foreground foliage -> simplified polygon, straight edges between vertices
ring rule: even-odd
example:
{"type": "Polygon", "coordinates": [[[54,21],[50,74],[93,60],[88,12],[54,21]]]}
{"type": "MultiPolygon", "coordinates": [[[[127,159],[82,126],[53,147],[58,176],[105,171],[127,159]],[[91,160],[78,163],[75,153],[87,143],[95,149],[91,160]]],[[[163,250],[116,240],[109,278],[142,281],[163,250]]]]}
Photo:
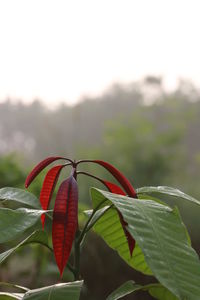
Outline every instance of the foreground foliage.
{"type": "MultiPolygon", "coordinates": [[[[115,300],[140,290],[148,292],[153,298],[163,300],[185,299],[200,300],[200,261],[198,255],[192,247],[189,235],[180,215],[177,207],[171,207],[163,202],[162,195],[168,195],[171,199],[175,197],[187,201],[193,205],[200,206],[200,201],[176,189],[169,187],[143,187],[135,190],[125,176],[109,163],[98,160],[81,160],[76,162],[66,158],[56,156],[48,158],[38,164],[27,177],[26,182],[27,188],[30,184],[41,171],[50,164],[58,160],[63,160],[64,163],[52,167],[46,174],[40,194],[40,203],[34,195],[21,189],[13,188],[0,188],[0,243],[5,244],[11,241],[18,240],[20,236],[25,234],[26,238],[22,240],[16,245],[0,254],[0,263],[4,262],[20,248],[33,243],[40,244],[53,253],[62,278],[65,267],[72,273],[75,281],[70,283],[64,283],[33,290],[14,285],[20,293],[0,293],[0,299],[34,299],[38,300],[47,299],[79,299],[83,283],[80,272],[81,249],[87,232],[92,229],[105,240],[108,245],[117,252],[127,264],[138,271],[148,275],[154,275],[158,282],[144,286],[129,280],[107,297],[107,300],[115,300]],[[88,219],[82,227],[78,223],[78,189],[77,178],[81,175],[85,175],[99,181],[106,187],[108,191],[91,188],[92,209],[84,212],[88,219]],[[82,163],[97,164],[106,169],[118,182],[119,186],[115,183],[104,180],[95,175],[77,169],[82,163]],[[60,174],[63,168],[71,166],[71,174],[61,184],[58,190],[53,211],[49,210],[50,202],[60,174]],[[52,222],[52,245],[44,229],[46,217],[52,222]],[[41,218],[42,228],[38,223],[41,218]]],[[[0,283],[3,287],[10,284],[0,283]]]]}

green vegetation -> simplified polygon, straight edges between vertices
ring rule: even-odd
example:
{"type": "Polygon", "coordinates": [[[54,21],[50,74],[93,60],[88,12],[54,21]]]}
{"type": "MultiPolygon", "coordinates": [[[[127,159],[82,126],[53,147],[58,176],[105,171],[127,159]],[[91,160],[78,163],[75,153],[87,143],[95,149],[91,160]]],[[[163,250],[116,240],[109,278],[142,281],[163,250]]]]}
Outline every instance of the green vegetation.
{"type": "MultiPolygon", "coordinates": [[[[40,248],[54,254],[62,278],[65,265],[72,276],[68,283],[56,284],[35,289],[31,289],[7,282],[0,282],[0,286],[5,289],[12,288],[21,292],[0,292],[0,300],[13,299],[17,300],[33,299],[37,300],[80,299],[87,298],[87,278],[85,283],[80,266],[80,260],[82,256],[82,245],[89,230],[94,229],[111,248],[117,251],[123,260],[130,266],[138,271],[150,276],[151,284],[141,285],[129,280],[115,290],[111,294],[106,296],[106,300],[116,300],[133,293],[140,291],[148,292],[154,299],[163,300],[198,300],[200,296],[200,261],[198,255],[192,247],[190,238],[177,207],[171,207],[161,201],[163,197],[157,198],[150,196],[153,191],[159,195],[167,194],[171,197],[176,197],[200,207],[200,201],[176,189],[168,187],[144,187],[137,190],[137,198],[125,196],[93,188],[91,190],[91,197],[93,210],[84,212],[89,218],[84,224],[77,228],[77,221],[75,213],[77,210],[76,205],[78,200],[74,194],[77,189],[76,177],[78,173],[74,162],[72,162],[73,170],[69,178],[62,182],[57,194],[53,214],[53,218],[49,215],[52,211],[35,208],[35,198],[32,194],[19,189],[7,188],[0,189],[0,197],[4,207],[0,207],[0,243],[4,245],[11,241],[16,241],[26,230],[26,238],[17,245],[0,254],[0,264],[4,263],[11,256],[20,249],[33,244],[40,245],[40,248]],[[39,225],[37,223],[44,212],[55,227],[52,232],[52,243],[48,237],[46,232],[41,230],[41,224],[39,230],[35,230],[39,225]],[[75,220],[75,234],[70,243],[74,245],[72,252],[69,246],[69,239],[59,239],[54,243],[55,238],[62,233],[60,225],[66,231],[65,236],[72,237],[72,231],[68,232],[75,220]],[[31,208],[20,207],[16,209],[14,203],[29,205],[31,208]],[[63,260],[66,251],[71,252],[69,260],[63,260]],[[65,218],[58,218],[57,212],[65,214],[65,218]],[[56,206],[61,200],[63,204],[57,210],[56,206]],[[64,185],[66,185],[66,193],[62,193],[64,185]],[[130,246],[130,241],[134,242],[135,247],[130,246]],[[5,208],[8,203],[13,208],[5,208]],[[68,203],[65,210],[64,202],[68,203]],[[56,234],[55,228],[59,228],[56,234]],[[151,280],[152,274],[155,279],[151,280]],[[56,249],[58,242],[60,246],[56,249]],[[31,230],[31,235],[27,235],[31,230]],[[156,278],[157,283],[153,282],[156,278]],[[60,266],[60,257],[62,260],[60,266]]],[[[123,189],[129,191],[130,185],[126,178],[110,165],[106,164],[106,168],[117,180],[123,189]]],[[[37,256],[36,261],[47,256],[40,252],[37,256]]],[[[40,164],[30,174],[35,177],[36,171],[40,164]]],[[[119,191],[117,185],[112,185],[113,190],[119,191]]],[[[106,274],[107,267],[104,263],[102,268],[106,274]]],[[[132,186],[129,193],[136,195],[132,186]]],[[[33,179],[27,179],[27,185],[33,179]]],[[[38,263],[36,272],[40,271],[38,263]]],[[[94,272],[93,277],[96,277],[94,272]]]]}
{"type": "MultiPolygon", "coordinates": [[[[199,182],[200,178],[200,141],[199,137],[200,119],[200,99],[199,92],[190,83],[184,82],[173,92],[164,91],[160,82],[153,82],[144,81],[125,87],[116,85],[96,99],[89,98],[74,107],[63,105],[54,110],[50,110],[37,101],[30,105],[14,104],[8,101],[0,104],[0,188],[7,186],[23,189],[25,178],[34,163],[48,155],[54,153],[71,157],[92,158],[99,158],[110,162],[122,171],[136,188],[140,188],[144,186],[173,186],[198,199],[200,192],[199,182]]],[[[142,274],[130,267],[96,235],[90,232],[82,249],[83,254],[81,265],[82,274],[85,279],[86,285],[82,293],[82,299],[93,300],[103,300],[110,293],[125,282],[131,279],[146,286],[151,283],[150,277],[142,274]],[[107,266],[106,275],[103,266],[107,266]]],[[[46,285],[51,285],[55,283],[58,273],[54,265],[52,253],[38,245],[27,244],[26,247],[19,247],[0,268],[0,280],[12,282],[27,286],[32,289],[46,285]]],[[[194,249],[199,253],[200,246],[199,227],[199,218],[200,208],[174,197],[174,204],[179,207],[181,215],[189,231],[194,249]]],[[[83,224],[86,219],[82,211],[91,208],[89,189],[92,186],[103,189],[102,184],[96,184],[92,178],[80,177],[79,184],[81,203],[79,218],[83,224]]],[[[98,166],[83,166],[83,171],[95,171],[99,176],[110,180],[110,176],[98,166]]],[[[44,174],[43,172],[31,187],[30,191],[38,198],[44,174]]],[[[16,247],[16,243],[10,241],[7,245],[0,244],[1,254],[16,247]]],[[[149,295],[138,292],[137,297],[132,294],[124,299],[152,299],[149,295]]],[[[168,195],[169,191],[165,194],[159,194],[160,199],[172,206],[172,198],[168,195]]],[[[32,230],[28,229],[18,241],[20,243],[32,234],[32,230]]],[[[11,203],[7,201],[4,205],[9,208],[14,204],[16,209],[26,204],[11,203]]],[[[64,282],[72,279],[71,273],[66,270],[63,277],[64,282]]],[[[149,271],[145,263],[137,267],[144,273],[149,271]]],[[[149,191],[150,200],[159,195],[149,191]]],[[[51,221],[47,218],[47,229],[51,231],[51,221]]],[[[40,229],[39,220],[36,229],[40,229]]],[[[138,244],[134,251],[139,250],[138,244]]]]}

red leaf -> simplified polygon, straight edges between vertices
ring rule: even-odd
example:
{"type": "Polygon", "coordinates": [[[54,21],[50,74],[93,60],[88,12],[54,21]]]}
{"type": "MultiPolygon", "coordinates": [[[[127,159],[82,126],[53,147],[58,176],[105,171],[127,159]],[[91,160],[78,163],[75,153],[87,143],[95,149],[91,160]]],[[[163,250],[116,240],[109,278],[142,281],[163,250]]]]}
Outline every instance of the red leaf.
{"type": "Polygon", "coordinates": [[[127,224],[128,225],[126,221],[124,220],[122,215],[120,211],[116,210],[118,211],[118,213],[120,220],[121,223],[125,234],[128,242],[129,250],[131,256],[132,258],[132,254],[135,246],[135,241],[134,239],[126,228],[127,224]]]}
{"type": "Polygon", "coordinates": [[[78,209],[78,188],[77,183],[73,176],[70,176],[67,180],[63,181],[58,191],[55,203],[53,215],[53,221],[52,236],[54,253],[57,264],[60,272],[60,276],[62,277],[63,272],[68,260],[71,250],[77,227],[78,209]]]}
{"type": "Polygon", "coordinates": [[[38,174],[46,167],[53,162],[60,159],[69,160],[63,157],[55,156],[57,157],[49,157],[45,159],[35,166],[31,172],[29,174],[26,179],[25,183],[25,187],[27,188],[38,174]]]}
{"type": "Polygon", "coordinates": [[[102,166],[110,172],[122,186],[128,195],[129,196],[135,198],[136,198],[136,192],[133,187],[129,181],[120,171],[110,164],[106,162],[99,160],[92,160],[90,161],[98,164],[102,166]]]}
{"type": "MultiPolygon", "coordinates": [[[[117,210],[120,220],[122,226],[127,239],[128,244],[131,257],[135,246],[135,241],[134,239],[126,228],[127,224],[124,220],[122,215],[120,211],[118,210],[117,210]]],[[[103,182],[110,192],[117,194],[125,195],[125,193],[121,188],[114,184],[103,180],[103,182]]]]}
{"type": "Polygon", "coordinates": [[[113,193],[122,195],[126,195],[124,191],[118,186],[110,182],[103,180],[102,181],[106,187],[107,187],[109,191],[113,193]]]}
{"type": "MultiPolygon", "coordinates": [[[[43,209],[46,210],[48,209],[52,196],[61,170],[64,166],[65,165],[57,165],[49,170],[45,177],[42,188],[40,194],[40,202],[43,209]]],[[[41,217],[42,225],[43,229],[44,227],[45,219],[45,215],[44,213],[41,217]]]]}

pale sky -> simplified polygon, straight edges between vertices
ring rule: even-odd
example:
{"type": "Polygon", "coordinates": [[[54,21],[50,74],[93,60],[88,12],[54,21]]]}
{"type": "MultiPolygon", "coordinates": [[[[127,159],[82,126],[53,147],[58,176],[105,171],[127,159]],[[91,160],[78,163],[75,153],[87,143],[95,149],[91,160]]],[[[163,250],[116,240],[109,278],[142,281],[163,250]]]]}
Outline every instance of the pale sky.
{"type": "Polygon", "coordinates": [[[54,105],[61,101],[71,104],[76,102],[84,95],[100,93],[114,82],[129,82],[137,80],[146,75],[160,75],[165,77],[167,86],[173,86],[179,77],[186,78],[193,81],[200,86],[200,0],[80,0],[0,0],[0,102],[8,97],[15,99],[21,99],[25,102],[29,102],[35,98],[40,98],[49,105],[54,105]]]}

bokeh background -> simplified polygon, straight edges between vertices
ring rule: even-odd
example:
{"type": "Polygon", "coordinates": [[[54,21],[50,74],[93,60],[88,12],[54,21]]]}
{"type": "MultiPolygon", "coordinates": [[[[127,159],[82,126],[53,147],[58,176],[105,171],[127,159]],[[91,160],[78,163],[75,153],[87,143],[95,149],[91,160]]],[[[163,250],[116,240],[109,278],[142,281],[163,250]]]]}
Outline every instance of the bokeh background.
{"type": "MultiPolygon", "coordinates": [[[[169,185],[178,188],[198,199],[200,194],[200,75],[198,28],[200,24],[198,13],[200,4],[196,1],[96,1],[13,1],[0,2],[0,182],[0,187],[11,186],[24,188],[24,181],[31,168],[40,160],[51,155],[62,155],[77,159],[86,158],[107,160],[123,172],[135,187],[154,185],[169,185]]],[[[142,275],[129,267],[97,236],[91,233],[87,238],[83,251],[81,262],[81,272],[86,283],[80,300],[101,300],[122,283],[130,279],[142,284],[152,282],[153,278],[142,275]]],[[[33,288],[59,282],[59,276],[52,254],[40,246],[33,245],[21,249],[0,267],[0,281],[7,281],[33,288]]],[[[193,248],[200,254],[199,220],[200,210],[181,201],[176,201],[163,197],[169,204],[178,206],[191,235],[193,248]]],[[[82,211],[91,207],[89,188],[93,186],[102,187],[92,179],[81,177],[78,179],[80,192],[79,219],[81,225],[85,220],[82,211]]],[[[43,172],[32,185],[30,191],[39,196],[44,174],[43,172]]],[[[88,165],[84,169],[105,178],[109,178],[102,168],[88,165]]],[[[151,296],[138,293],[123,299],[152,299],[151,296]]],[[[1,253],[16,243],[6,245],[0,245],[1,253]]],[[[63,280],[72,280],[71,274],[66,270],[63,280]]],[[[51,232],[51,224],[47,223],[47,232],[51,232]]]]}

